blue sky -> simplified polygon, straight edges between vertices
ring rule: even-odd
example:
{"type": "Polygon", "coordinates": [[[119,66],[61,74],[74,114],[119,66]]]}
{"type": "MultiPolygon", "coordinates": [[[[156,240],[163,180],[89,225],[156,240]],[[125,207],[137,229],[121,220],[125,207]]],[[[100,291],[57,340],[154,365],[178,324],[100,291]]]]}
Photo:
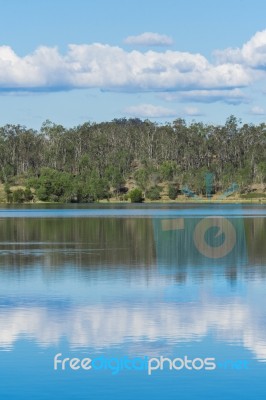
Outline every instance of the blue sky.
{"type": "Polygon", "coordinates": [[[0,125],[11,123],[37,128],[47,119],[68,126],[79,125],[86,121],[103,121],[124,117],[134,117],[147,118],[159,122],[171,121],[177,118],[184,118],[189,121],[194,119],[209,123],[223,123],[230,114],[234,114],[244,122],[261,123],[266,118],[266,18],[266,2],[262,0],[237,0],[220,2],[212,0],[167,0],[161,1],[133,0],[0,0],[0,125]]]}

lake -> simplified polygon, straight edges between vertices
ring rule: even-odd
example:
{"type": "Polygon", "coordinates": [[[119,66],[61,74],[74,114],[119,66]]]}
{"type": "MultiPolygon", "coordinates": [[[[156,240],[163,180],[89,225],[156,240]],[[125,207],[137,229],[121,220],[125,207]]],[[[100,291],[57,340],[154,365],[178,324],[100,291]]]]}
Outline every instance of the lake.
{"type": "Polygon", "coordinates": [[[266,387],[266,207],[262,205],[177,204],[103,205],[41,205],[28,206],[0,206],[0,349],[1,363],[0,398],[13,400],[52,399],[117,399],[178,399],[265,399],[266,387]]]}

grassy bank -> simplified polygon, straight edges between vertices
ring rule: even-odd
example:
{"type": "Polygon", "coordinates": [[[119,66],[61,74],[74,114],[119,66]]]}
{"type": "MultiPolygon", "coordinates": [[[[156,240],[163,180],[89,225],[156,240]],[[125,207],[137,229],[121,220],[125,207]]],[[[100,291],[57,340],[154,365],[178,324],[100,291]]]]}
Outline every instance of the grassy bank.
{"type": "MultiPolygon", "coordinates": [[[[200,203],[204,204],[213,203],[233,204],[237,203],[246,204],[266,204],[266,192],[261,192],[255,191],[250,193],[242,194],[236,192],[232,195],[225,198],[221,198],[222,193],[217,193],[210,198],[202,197],[198,196],[197,198],[187,196],[183,194],[178,194],[177,198],[174,200],[169,199],[167,192],[167,183],[165,182],[161,184],[161,195],[160,199],[156,200],[151,200],[147,198],[143,199],[146,204],[153,203],[163,203],[167,204],[186,203],[200,203]]],[[[130,199],[126,200],[121,196],[120,198],[117,196],[113,196],[108,199],[99,200],[99,203],[104,204],[125,204],[130,203],[130,199]]],[[[60,202],[44,201],[40,201],[35,194],[33,189],[31,189],[33,194],[33,200],[29,201],[24,201],[23,204],[60,204],[60,202]]],[[[0,204],[7,204],[7,197],[5,191],[4,185],[0,183],[0,204]]],[[[10,187],[10,190],[14,192],[15,191],[20,189],[25,190],[26,186],[22,185],[15,185],[10,187]]],[[[127,186],[131,189],[135,186],[131,184],[127,186]]]]}

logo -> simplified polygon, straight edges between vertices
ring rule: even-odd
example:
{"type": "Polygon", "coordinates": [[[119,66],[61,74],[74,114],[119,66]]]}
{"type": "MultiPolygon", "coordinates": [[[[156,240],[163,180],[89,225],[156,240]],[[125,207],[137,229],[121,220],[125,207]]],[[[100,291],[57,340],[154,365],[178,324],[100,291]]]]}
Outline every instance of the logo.
{"type": "Polygon", "coordinates": [[[241,216],[234,217],[214,216],[210,216],[202,218],[198,217],[176,218],[154,218],[153,223],[158,270],[164,274],[175,272],[177,267],[212,266],[247,265],[247,257],[245,231],[243,219],[241,216]]]}

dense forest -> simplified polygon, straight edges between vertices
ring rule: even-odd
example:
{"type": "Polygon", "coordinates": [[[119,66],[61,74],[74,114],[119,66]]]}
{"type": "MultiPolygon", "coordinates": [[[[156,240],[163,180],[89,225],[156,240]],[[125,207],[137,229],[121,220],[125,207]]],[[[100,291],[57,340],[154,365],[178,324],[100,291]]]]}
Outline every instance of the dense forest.
{"type": "Polygon", "coordinates": [[[176,199],[184,188],[189,188],[188,195],[192,192],[202,196],[206,195],[206,176],[211,176],[211,194],[221,193],[233,184],[237,184],[239,193],[250,193],[257,184],[265,191],[266,175],[266,124],[255,125],[241,123],[232,115],[226,121],[224,125],[208,125],[198,122],[187,124],[182,118],[163,125],[138,119],[116,119],[110,122],[96,123],[88,123],[69,129],[48,121],[44,122],[40,130],[36,131],[19,125],[7,125],[0,128],[0,179],[8,202],[36,201],[89,202],[112,197],[124,200],[140,201],[144,198],[160,199],[163,184],[167,186],[169,199],[176,199]]]}

